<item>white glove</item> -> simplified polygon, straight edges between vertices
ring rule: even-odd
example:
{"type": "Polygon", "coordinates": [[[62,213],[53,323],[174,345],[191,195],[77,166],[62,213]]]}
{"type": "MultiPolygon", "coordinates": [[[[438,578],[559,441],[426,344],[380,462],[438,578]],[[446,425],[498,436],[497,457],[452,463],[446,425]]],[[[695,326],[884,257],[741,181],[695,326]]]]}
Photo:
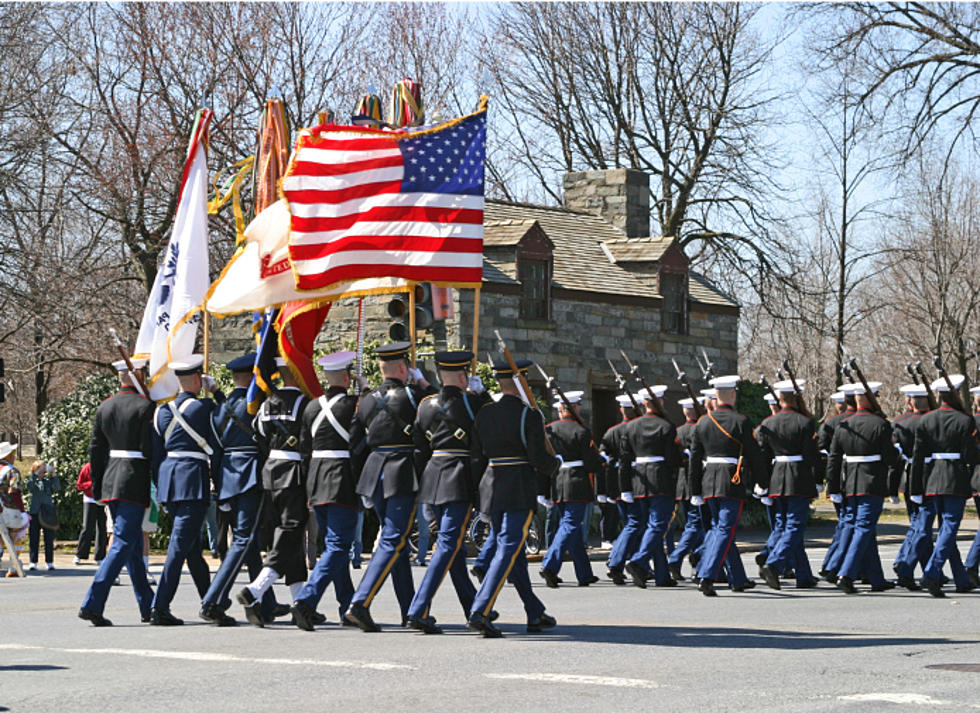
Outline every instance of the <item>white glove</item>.
{"type": "Polygon", "coordinates": [[[420,369],[410,367],[408,371],[409,379],[409,383],[417,383],[425,380],[420,369]]]}
{"type": "Polygon", "coordinates": [[[923,504],[924,499],[922,495],[912,495],[908,498],[913,502],[920,505],[923,504]]]}
{"type": "Polygon", "coordinates": [[[843,496],[839,493],[835,493],[828,496],[831,501],[836,504],[841,504],[843,501],[843,496]]]}
{"type": "Polygon", "coordinates": [[[600,452],[599,454],[602,459],[603,459],[605,463],[607,463],[611,462],[611,458],[605,453],[604,452],[600,452]]]}
{"type": "Polygon", "coordinates": [[[564,460],[562,456],[561,455],[556,453],[555,456],[559,461],[559,469],[564,464],[564,460]]]}
{"type": "Polygon", "coordinates": [[[704,505],[704,500],[702,496],[694,495],[690,499],[690,503],[692,506],[699,507],[704,505]]]}
{"type": "Polygon", "coordinates": [[[767,507],[771,507],[774,503],[774,502],[771,497],[766,496],[764,496],[760,498],[761,503],[767,507]]]}
{"type": "Polygon", "coordinates": [[[816,491],[818,495],[824,492],[824,486],[821,484],[817,484],[816,487],[816,491]]]}
{"type": "Polygon", "coordinates": [[[433,507],[429,504],[422,504],[422,512],[423,518],[427,521],[432,522],[435,518],[435,512],[433,507]]]}
{"type": "Polygon", "coordinates": [[[622,492],[620,499],[627,503],[632,504],[634,501],[634,497],[632,492],[626,491],[628,492],[622,492]]]}
{"type": "Polygon", "coordinates": [[[759,484],[755,484],[753,490],[753,494],[756,498],[760,498],[768,494],[768,489],[762,488],[759,484]]]}
{"type": "Polygon", "coordinates": [[[608,503],[609,500],[607,496],[602,494],[598,494],[600,495],[597,495],[597,501],[600,503],[608,503]]]}
{"type": "Polygon", "coordinates": [[[482,380],[478,375],[473,375],[468,378],[468,389],[475,394],[480,395],[485,389],[482,380]]]}
{"type": "Polygon", "coordinates": [[[217,384],[214,378],[210,375],[204,374],[202,377],[202,384],[205,390],[213,394],[217,391],[217,384]]]}
{"type": "Polygon", "coordinates": [[[373,509],[374,505],[373,501],[371,498],[361,495],[361,502],[365,509],[373,509]]]}
{"type": "Polygon", "coordinates": [[[537,495],[537,502],[543,506],[547,508],[553,505],[553,503],[543,495],[537,495]]]}
{"type": "Polygon", "coordinates": [[[899,504],[900,500],[898,496],[889,496],[889,502],[892,504],[899,504]]]}
{"type": "Polygon", "coordinates": [[[481,522],[488,525],[492,525],[490,517],[486,513],[478,512],[477,515],[477,519],[481,522]]]}

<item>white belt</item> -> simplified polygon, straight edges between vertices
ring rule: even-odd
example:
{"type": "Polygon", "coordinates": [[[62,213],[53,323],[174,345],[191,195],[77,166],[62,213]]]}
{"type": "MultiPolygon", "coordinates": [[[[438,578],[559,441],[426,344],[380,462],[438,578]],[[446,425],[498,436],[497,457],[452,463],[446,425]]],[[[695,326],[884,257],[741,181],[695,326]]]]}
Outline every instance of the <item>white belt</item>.
{"type": "Polygon", "coordinates": [[[797,462],[801,462],[804,460],[802,455],[775,455],[774,458],[774,462],[785,463],[797,462]]]}
{"type": "Polygon", "coordinates": [[[652,463],[663,462],[665,457],[662,456],[638,456],[635,461],[636,464],[652,463]]]}
{"type": "Polygon", "coordinates": [[[855,463],[867,463],[878,462],[882,460],[881,455],[844,455],[842,459],[846,462],[855,463]]]}
{"type": "Polygon", "coordinates": [[[205,462],[209,462],[208,456],[202,452],[194,451],[167,451],[167,458],[190,458],[200,460],[205,462]]]}
{"type": "Polygon", "coordinates": [[[738,465],[738,458],[728,457],[708,457],[704,460],[706,464],[721,464],[738,465]]]}
{"type": "Polygon", "coordinates": [[[567,461],[563,462],[561,468],[567,468],[567,469],[579,467],[584,467],[584,461],[580,460],[576,460],[574,461],[567,461]]]}
{"type": "Polygon", "coordinates": [[[141,460],[145,460],[144,454],[140,451],[119,450],[113,449],[109,451],[109,458],[141,460]]]}
{"type": "Polygon", "coordinates": [[[313,450],[311,456],[315,459],[326,459],[330,458],[337,459],[346,459],[350,458],[350,452],[347,450],[313,450]]]}
{"type": "Polygon", "coordinates": [[[962,457],[960,453],[932,453],[932,459],[937,460],[958,460],[962,457]]]}
{"type": "Polygon", "coordinates": [[[302,457],[299,452],[273,449],[269,451],[268,458],[271,459],[278,460],[301,461],[302,457]]]}

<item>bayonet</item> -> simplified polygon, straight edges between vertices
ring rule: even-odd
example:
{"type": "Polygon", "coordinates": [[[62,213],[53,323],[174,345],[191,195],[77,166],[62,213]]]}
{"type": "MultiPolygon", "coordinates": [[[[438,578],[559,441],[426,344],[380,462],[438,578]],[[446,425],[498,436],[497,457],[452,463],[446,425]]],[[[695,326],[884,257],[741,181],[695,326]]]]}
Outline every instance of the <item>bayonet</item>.
{"type": "Polygon", "coordinates": [[[676,359],[672,358],[672,362],[676,372],[678,381],[686,390],[690,398],[693,402],[693,408],[697,417],[701,417],[704,413],[698,398],[693,389],[686,376],[686,374],[679,366],[676,359]]]}
{"type": "Polygon", "coordinates": [[[617,382],[617,386],[624,394],[628,396],[633,407],[638,415],[641,411],[641,410],[635,399],[634,395],[629,389],[626,380],[626,378],[619,374],[611,359],[606,359],[612,371],[617,382]]]}

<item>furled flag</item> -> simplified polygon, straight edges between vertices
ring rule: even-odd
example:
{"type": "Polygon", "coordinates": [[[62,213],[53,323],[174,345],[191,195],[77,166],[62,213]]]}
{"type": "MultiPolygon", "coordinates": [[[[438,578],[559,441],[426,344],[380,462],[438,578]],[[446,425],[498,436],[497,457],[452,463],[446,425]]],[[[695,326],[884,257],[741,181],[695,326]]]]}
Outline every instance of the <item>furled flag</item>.
{"type": "Polygon", "coordinates": [[[207,200],[209,185],[206,153],[208,126],[213,114],[208,110],[202,110],[195,121],[185,162],[171,235],[146,305],[135,349],[135,356],[149,359],[149,376],[148,383],[151,399],[166,400],[176,395],[178,388],[176,378],[167,367],[168,362],[186,357],[193,353],[203,304],[209,285],[208,238],[208,215],[207,200]]]}

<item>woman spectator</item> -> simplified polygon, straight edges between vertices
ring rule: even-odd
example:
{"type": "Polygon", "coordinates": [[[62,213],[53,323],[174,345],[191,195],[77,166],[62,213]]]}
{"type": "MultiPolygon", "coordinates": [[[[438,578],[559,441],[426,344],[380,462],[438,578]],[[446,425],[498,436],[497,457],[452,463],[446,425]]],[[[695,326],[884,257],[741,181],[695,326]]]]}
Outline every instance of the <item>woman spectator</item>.
{"type": "Polygon", "coordinates": [[[29,528],[30,556],[30,563],[27,569],[32,570],[37,570],[39,545],[42,529],[44,534],[45,552],[45,561],[48,570],[54,570],[54,530],[42,526],[42,509],[45,508],[52,512],[56,512],[53,494],[61,488],[60,480],[54,475],[53,468],[49,468],[43,461],[38,460],[32,465],[31,474],[28,478],[26,484],[27,491],[30,498],[28,512],[31,517],[29,528]]]}
{"type": "Polygon", "coordinates": [[[76,488],[83,493],[83,527],[79,537],[75,556],[73,561],[77,566],[82,561],[88,559],[93,540],[95,544],[95,563],[97,567],[105,557],[107,545],[106,514],[105,506],[94,499],[92,495],[91,468],[90,463],[86,463],[79,473],[76,488]]]}
{"type": "MultiPolygon", "coordinates": [[[[10,566],[6,574],[8,578],[21,576],[13,564],[18,552],[22,551],[29,528],[28,522],[30,518],[25,511],[21,489],[19,472],[13,465],[11,456],[16,447],[7,442],[1,442],[0,447],[0,515],[8,529],[14,551],[6,553],[10,561],[10,566]]],[[[0,542],[0,548],[4,543],[0,542]]]]}

